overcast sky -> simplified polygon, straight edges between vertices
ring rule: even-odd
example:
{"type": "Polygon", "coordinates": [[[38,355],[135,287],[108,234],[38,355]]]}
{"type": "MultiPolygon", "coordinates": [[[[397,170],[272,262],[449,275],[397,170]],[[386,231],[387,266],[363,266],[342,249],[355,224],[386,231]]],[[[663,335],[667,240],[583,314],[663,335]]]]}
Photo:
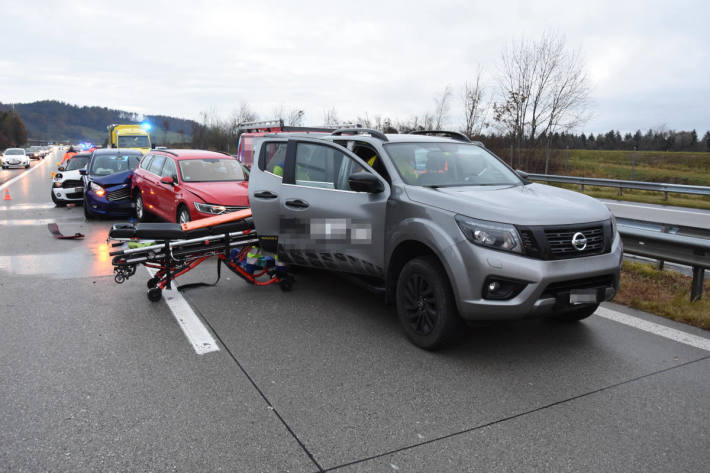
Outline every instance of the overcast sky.
{"type": "Polygon", "coordinates": [[[603,132],[612,128],[627,131],[665,126],[670,129],[710,130],[710,5],[704,1],[521,1],[442,1],[430,2],[358,1],[354,2],[184,1],[35,1],[0,0],[0,101],[4,103],[55,99],[79,105],[97,105],[148,114],[163,114],[196,119],[205,111],[227,117],[245,101],[263,118],[270,118],[278,107],[303,109],[307,124],[320,124],[325,110],[334,108],[342,120],[366,114],[405,119],[434,109],[434,97],[450,84],[454,91],[449,127],[461,124],[461,85],[481,67],[490,93],[495,91],[495,79],[502,49],[514,39],[535,39],[548,30],[565,36],[568,47],[582,53],[592,85],[592,116],[581,131],[603,132]]]}

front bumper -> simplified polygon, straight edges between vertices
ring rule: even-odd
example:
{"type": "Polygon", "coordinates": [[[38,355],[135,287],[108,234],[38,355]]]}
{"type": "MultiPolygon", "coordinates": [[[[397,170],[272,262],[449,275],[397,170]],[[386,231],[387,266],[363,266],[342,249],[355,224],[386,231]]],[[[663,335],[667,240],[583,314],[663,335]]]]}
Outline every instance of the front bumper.
{"type": "Polygon", "coordinates": [[[57,200],[72,202],[78,201],[82,201],[84,197],[83,196],[83,188],[81,188],[81,191],[78,191],[74,188],[59,188],[52,186],[52,192],[57,200]]]}
{"type": "Polygon", "coordinates": [[[92,191],[87,191],[84,196],[86,207],[91,214],[106,216],[132,216],[135,211],[135,205],[133,201],[129,199],[124,199],[112,201],[107,200],[105,197],[99,197],[92,191]]]}
{"type": "Polygon", "coordinates": [[[570,303],[570,292],[581,291],[596,292],[596,303],[612,299],[619,288],[619,276],[623,253],[621,239],[617,233],[609,253],[598,255],[559,260],[539,260],[475,246],[466,240],[461,241],[448,249],[444,257],[445,261],[454,261],[455,265],[448,268],[461,318],[468,320],[499,320],[543,316],[582,306],[570,303]],[[525,286],[519,294],[508,300],[483,299],[482,294],[484,284],[489,277],[526,282],[525,286]]]}
{"type": "Polygon", "coordinates": [[[27,160],[11,161],[6,160],[1,163],[6,167],[24,167],[29,166],[30,162],[28,158],[27,160]]]}

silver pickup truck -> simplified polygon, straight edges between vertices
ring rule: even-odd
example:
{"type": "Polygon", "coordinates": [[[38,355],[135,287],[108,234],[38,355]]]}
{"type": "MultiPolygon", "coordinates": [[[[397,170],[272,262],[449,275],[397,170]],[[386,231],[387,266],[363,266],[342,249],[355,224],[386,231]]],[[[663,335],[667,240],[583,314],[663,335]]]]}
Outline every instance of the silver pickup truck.
{"type": "Polygon", "coordinates": [[[384,134],[372,129],[342,129],[329,134],[270,134],[255,140],[255,162],[251,171],[249,193],[255,227],[263,248],[275,252],[283,263],[349,273],[384,288],[387,301],[394,303],[404,331],[413,343],[425,349],[435,349],[458,335],[462,321],[511,319],[544,316],[572,322],[590,316],[602,301],[611,299],[618,289],[623,247],[611,212],[597,200],[576,192],[528,182],[523,173],[516,172],[482,146],[456,133],[384,134]]]}

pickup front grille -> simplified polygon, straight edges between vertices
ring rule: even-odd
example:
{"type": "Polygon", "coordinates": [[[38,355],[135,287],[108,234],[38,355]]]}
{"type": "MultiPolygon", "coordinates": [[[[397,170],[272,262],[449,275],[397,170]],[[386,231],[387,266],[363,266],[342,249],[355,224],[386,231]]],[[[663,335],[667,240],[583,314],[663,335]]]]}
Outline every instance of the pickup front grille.
{"type": "Polygon", "coordinates": [[[129,190],[127,187],[125,188],[113,191],[107,193],[107,200],[112,201],[116,201],[126,199],[130,198],[129,197],[129,190]]]}
{"type": "Polygon", "coordinates": [[[530,257],[546,260],[565,259],[596,255],[610,252],[612,237],[611,221],[590,224],[555,226],[556,227],[539,226],[517,227],[521,238],[523,254],[530,257]],[[573,239],[577,233],[581,233],[587,245],[580,249],[573,244],[573,239]]]}
{"type": "Polygon", "coordinates": [[[601,253],[604,247],[604,235],[602,227],[574,229],[570,230],[545,230],[545,235],[551,254],[557,258],[569,258],[597,254],[601,253]],[[572,242],[574,237],[577,233],[581,233],[586,240],[586,247],[582,250],[576,249],[572,242]]]}

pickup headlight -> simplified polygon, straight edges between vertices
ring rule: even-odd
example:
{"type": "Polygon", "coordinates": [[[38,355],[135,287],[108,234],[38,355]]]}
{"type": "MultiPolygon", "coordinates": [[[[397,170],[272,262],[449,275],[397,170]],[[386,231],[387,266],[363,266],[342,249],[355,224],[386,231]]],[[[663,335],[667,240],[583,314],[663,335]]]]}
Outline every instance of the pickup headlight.
{"type": "Polygon", "coordinates": [[[488,221],[480,220],[460,215],[455,217],[459,227],[468,240],[475,244],[499,250],[522,253],[522,244],[521,239],[517,230],[513,225],[488,221]]]}
{"type": "Polygon", "coordinates": [[[196,209],[200,212],[210,214],[218,215],[226,212],[227,210],[226,206],[194,202],[196,209]]]}
{"type": "Polygon", "coordinates": [[[617,233],[617,224],[615,216],[612,214],[611,214],[612,234],[612,240],[614,239],[617,233]]]}

